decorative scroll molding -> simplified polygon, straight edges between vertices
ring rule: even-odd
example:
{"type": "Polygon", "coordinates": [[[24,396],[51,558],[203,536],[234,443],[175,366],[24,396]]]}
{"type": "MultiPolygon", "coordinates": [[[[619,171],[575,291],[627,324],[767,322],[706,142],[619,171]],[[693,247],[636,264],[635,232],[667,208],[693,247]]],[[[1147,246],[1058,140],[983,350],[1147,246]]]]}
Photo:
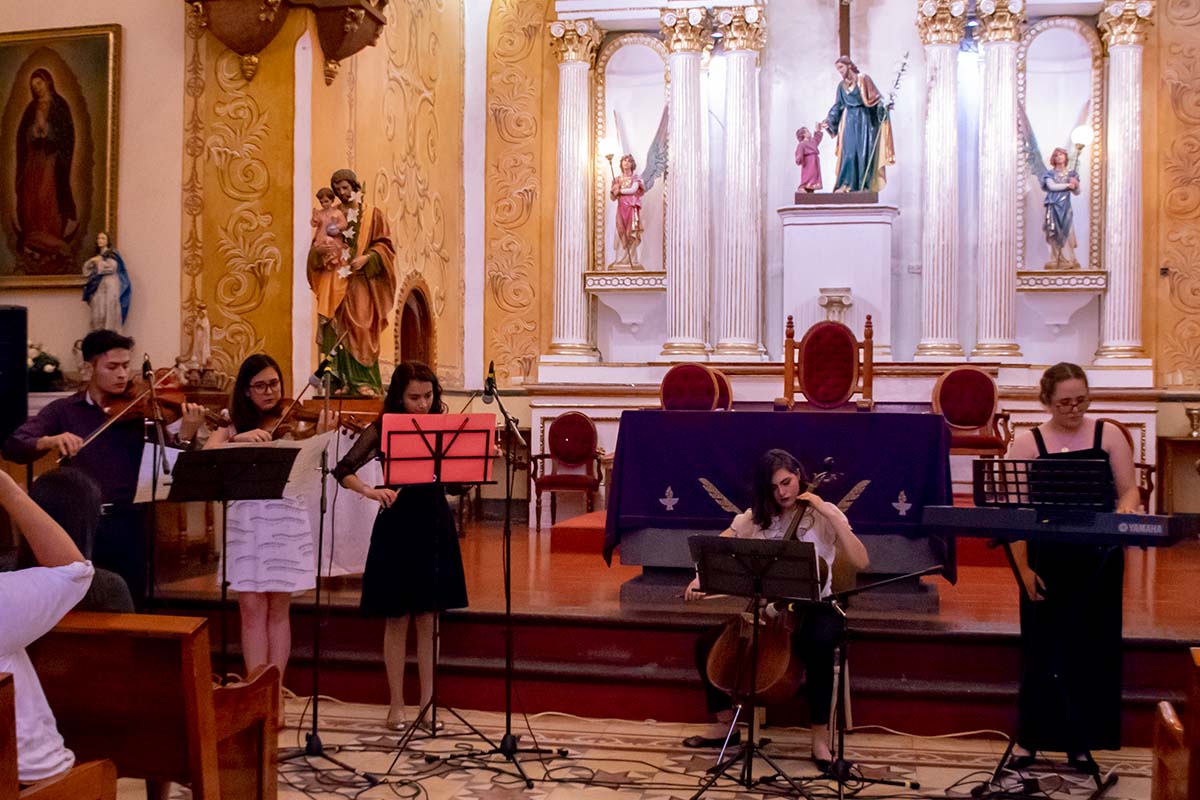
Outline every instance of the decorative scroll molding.
{"type": "Polygon", "coordinates": [[[980,29],[976,38],[981,42],[1018,42],[1021,37],[1021,30],[1025,22],[1025,0],[1009,0],[998,5],[995,0],[980,0],[977,6],[977,14],[980,24],[980,29]]]}
{"type": "Polygon", "coordinates": [[[560,63],[569,61],[591,64],[604,35],[592,19],[581,19],[570,21],[556,20],[548,24],[551,51],[560,63]]]}
{"type": "Polygon", "coordinates": [[[1105,46],[1110,48],[1116,46],[1141,45],[1145,44],[1155,6],[1154,0],[1116,0],[1105,5],[1099,17],[1099,27],[1102,32],[1105,46]]]}
{"type": "MultiPolygon", "coordinates": [[[[722,37],[722,43],[725,51],[746,51],[761,52],[765,44],[767,27],[764,10],[756,5],[732,8],[719,8],[714,11],[715,22],[722,37]]],[[[1014,0],[1015,3],[1023,0],[1014,0]]]]}
{"type": "Polygon", "coordinates": [[[943,44],[956,45],[960,43],[965,33],[967,4],[964,0],[924,0],[918,5],[917,27],[923,44],[928,45],[943,44]]]}
{"type": "Polygon", "coordinates": [[[662,38],[670,52],[701,52],[711,45],[712,41],[711,21],[707,10],[703,8],[690,8],[685,10],[663,10],[660,17],[662,38]]]}
{"type": "Polygon", "coordinates": [[[1166,271],[1166,299],[1156,304],[1158,338],[1155,344],[1156,364],[1161,384],[1200,384],[1200,234],[1196,233],[1200,215],[1200,45],[1200,4],[1194,0],[1166,0],[1161,6],[1167,24],[1158,27],[1157,38],[1161,71],[1158,94],[1158,125],[1153,134],[1158,142],[1157,176],[1158,258],[1147,258],[1147,265],[1166,271]]]}
{"type": "MultiPolygon", "coordinates": [[[[594,141],[595,162],[594,169],[593,230],[594,264],[601,268],[606,262],[606,242],[610,237],[606,228],[609,197],[609,170],[607,162],[601,152],[601,144],[606,137],[609,117],[606,111],[606,69],[609,61],[623,47],[635,45],[646,46],[658,53],[663,60],[664,70],[664,106],[669,108],[671,88],[670,73],[666,63],[668,52],[662,40],[655,36],[643,33],[626,33],[614,37],[605,43],[599,53],[595,64],[594,93],[595,122],[594,141]]],[[[663,263],[665,263],[665,238],[663,244],[663,263]]]]}
{"type": "MultiPolygon", "coordinates": [[[[1085,268],[1089,270],[1103,269],[1102,256],[1104,228],[1103,200],[1104,196],[1104,167],[1106,138],[1104,134],[1105,104],[1104,53],[1098,34],[1093,27],[1074,17],[1052,17],[1039,20],[1027,28],[1021,39],[1018,51],[1017,80],[1017,100],[1019,108],[1024,108],[1027,95],[1027,81],[1026,66],[1028,50],[1038,35],[1052,29],[1063,28],[1077,32],[1088,45],[1092,60],[1088,123],[1092,132],[1088,178],[1089,194],[1088,256],[1085,268]]],[[[1024,143],[1029,139],[1022,133],[1017,139],[1021,143],[1018,155],[1018,204],[1014,211],[1018,216],[1017,235],[1017,269],[1026,269],[1026,222],[1024,216],[1024,198],[1029,190],[1028,157],[1024,143]]],[[[1018,125],[1023,124],[1019,116],[1018,125]]]]}
{"type": "Polygon", "coordinates": [[[549,291],[549,278],[543,278],[542,225],[552,215],[544,196],[543,141],[554,133],[553,118],[543,118],[542,93],[554,91],[544,78],[544,59],[548,60],[550,31],[545,22],[549,0],[495,0],[490,18],[487,87],[487,137],[484,318],[486,331],[485,358],[496,363],[498,379],[507,385],[530,378],[540,350],[541,314],[540,306],[544,291],[549,291]]]}

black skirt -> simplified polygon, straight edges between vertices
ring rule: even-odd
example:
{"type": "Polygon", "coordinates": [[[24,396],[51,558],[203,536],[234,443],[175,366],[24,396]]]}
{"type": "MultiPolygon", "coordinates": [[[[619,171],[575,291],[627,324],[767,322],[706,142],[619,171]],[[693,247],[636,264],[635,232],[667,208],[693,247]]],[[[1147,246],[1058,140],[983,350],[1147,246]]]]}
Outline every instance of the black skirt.
{"type": "Polygon", "coordinates": [[[1070,544],[1030,542],[1028,546],[1029,565],[1045,584],[1044,601],[1030,602],[1021,591],[1022,680],[1019,697],[1018,743],[1029,749],[1077,753],[1097,749],[1119,749],[1121,728],[1123,550],[1118,547],[1100,547],[1070,544]]]}
{"type": "Polygon", "coordinates": [[[467,607],[467,597],[465,577],[454,518],[441,486],[408,486],[399,491],[396,502],[389,508],[381,509],[374,524],[363,577],[361,613],[370,617],[395,617],[467,607]]]}

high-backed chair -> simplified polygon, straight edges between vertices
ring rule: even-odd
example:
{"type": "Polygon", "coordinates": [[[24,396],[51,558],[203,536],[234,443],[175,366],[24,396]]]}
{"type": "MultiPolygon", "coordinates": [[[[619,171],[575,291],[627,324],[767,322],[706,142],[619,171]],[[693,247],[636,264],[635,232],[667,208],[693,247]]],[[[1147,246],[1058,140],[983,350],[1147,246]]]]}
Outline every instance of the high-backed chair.
{"type": "Polygon", "coordinates": [[[973,366],[960,366],[943,373],[936,382],[932,396],[932,407],[935,412],[943,415],[950,429],[950,454],[1001,457],[1007,452],[1012,435],[1009,423],[1010,413],[998,410],[998,390],[995,380],[985,371],[973,366]]]}
{"type": "Polygon", "coordinates": [[[1105,424],[1114,426],[1122,433],[1128,444],[1133,455],[1139,493],[1142,508],[1149,512],[1150,508],[1150,500],[1154,492],[1154,475],[1157,467],[1152,464],[1137,461],[1137,449],[1131,430],[1119,421],[1111,418],[1101,418],[1105,424]]]}
{"type": "Polygon", "coordinates": [[[672,410],[699,410],[708,411],[717,409],[720,399],[720,383],[714,371],[701,364],[693,363],[681,363],[671,367],[664,376],[660,385],[660,401],[663,409],[672,410]]]}
{"type": "Polygon", "coordinates": [[[581,492],[585,494],[588,512],[592,511],[603,473],[602,452],[598,446],[598,434],[593,420],[579,412],[571,411],[558,416],[550,425],[547,438],[549,453],[534,455],[531,459],[530,475],[535,493],[536,529],[541,532],[542,493],[549,492],[552,525],[556,520],[556,494],[562,492],[581,492]]]}
{"type": "Polygon", "coordinates": [[[1193,800],[1200,797],[1200,648],[1191,648],[1190,653],[1185,700],[1187,719],[1182,722],[1171,703],[1164,701],[1158,704],[1153,737],[1151,800],[1193,800]]]}
{"type": "Polygon", "coordinates": [[[716,408],[720,410],[732,410],[733,400],[733,396],[732,385],[728,378],[722,371],[715,368],[709,367],[709,369],[716,379],[718,387],[718,396],[716,408]]]}
{"type": "Polygon", "coordinates": [[[856,403],[860,411],[873,408],[873,328],[870,314],[866,316],[862,342],[858,341],[850,328],[839,322],[825,320],[815,324],[796,343],[793,316],[787,318],[784,348],[784,381],[783,396],[775,400],[775,410],[791,410],[796,406],[795,394],[802,394],[808,405],[825,411],[847,404],[856,393],[861,397],[856,403]]]}

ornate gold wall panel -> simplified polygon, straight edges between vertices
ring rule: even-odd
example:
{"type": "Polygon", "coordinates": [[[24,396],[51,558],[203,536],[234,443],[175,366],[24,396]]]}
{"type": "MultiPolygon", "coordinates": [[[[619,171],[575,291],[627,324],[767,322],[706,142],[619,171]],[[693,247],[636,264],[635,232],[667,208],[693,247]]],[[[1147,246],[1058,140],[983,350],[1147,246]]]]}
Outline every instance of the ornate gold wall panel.
{"type": "Polygon", "coordinates": [[[291,327],[277,322],[291,319],[292,245],[292,189],[294,45],[304,29],[305,19],[297,14],[261,54],[259,71],[250,84],[244,78],[238,56],[203,31],[195,11],[190,11],[185,46],[185,75],[182,279],[183,314],[182,351],[189,352],[198,303],[206,302],[211,326],[214,367],[233,374],[244,357],[261,350],[273,354],[287,375],[291,372],[291,327]]]}
{"type": "Polygon", "coordinates": [[[557,75],[545,33],[549,0],[496,0],[492,6],[488,35],[487,98],[484,343],[485,360],[494,360],[500,381],[507,384],[529,378],[549,334],[547,303],[552,302],[552,261],[554,162],[556,123],[557,75]]]}
{"type": "MultiPolygon", "coordinates": [[[[358,175],[369,203],[385,210],[396,250],[397,286],[410,285],[420,277],[428,287],[437,333],[437,372],[450,387],[463,385],[464,238],[463,229],[463,4],[444,0],[411,0],[386,5],[387,25],[377,45],[356,55],[332,85],[333,95],[322,94],[320,104],[336,122],[320,138],[323,150],[313,156],[314,186],[326,185],[332,169],[349,165],[358,175]]],[[[386,379],[397,352],[397,327],[395,318],[383,336],[381,355],[386,379]]],[[[321,120],[314,100],[314,146],[321,120]]]]}
{"type": "Polygon", "coordinates": [[[1142,128],[1154,132],[1154,158],[1147,159],[1148,181],[1146,198],[1153,198],[1152,245],[1146,249],[1148,280],[1154,280],[1157,291],[1147,293],[1156,300],[1151,319],[1156,320],[1156,335],[1152,342],[1159,385],[1193,384],[1200,383],[1200,4],[1194,0],[1166,0],[1159,6],[1160,24],[1153,27],[1147,53],[1145,98],[1157,97],[1156,124],[1142,128]]]}

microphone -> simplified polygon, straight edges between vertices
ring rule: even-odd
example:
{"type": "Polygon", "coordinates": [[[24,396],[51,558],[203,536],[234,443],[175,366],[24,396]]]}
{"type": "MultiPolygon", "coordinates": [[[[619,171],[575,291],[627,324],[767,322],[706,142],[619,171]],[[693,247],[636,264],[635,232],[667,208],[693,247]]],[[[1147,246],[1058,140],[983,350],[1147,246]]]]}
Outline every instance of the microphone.
{"type": "Polygon", "coordinates": [[[332,365],[332,355],[327,355],[322,359],[314,373],[308,377],[308,381],[309,385],[316,389],[323,389],[324,377],[332,365]]]}
{"type": "Polygon", "coordinates": [[[142,377],[147,381],[151,380],[153,372],[152,364],[148,353],[144,354],[144,359],[142,367],[142,377]]]}
{"type": "Polygon", "coordinates": [[[496,385],[496,378],[494,365],[494,361],[490,361],[488,372],[485,382],[485,386],[482,395],[482,402],[489,405],[495,401],[497,392],[496,385]]]}

